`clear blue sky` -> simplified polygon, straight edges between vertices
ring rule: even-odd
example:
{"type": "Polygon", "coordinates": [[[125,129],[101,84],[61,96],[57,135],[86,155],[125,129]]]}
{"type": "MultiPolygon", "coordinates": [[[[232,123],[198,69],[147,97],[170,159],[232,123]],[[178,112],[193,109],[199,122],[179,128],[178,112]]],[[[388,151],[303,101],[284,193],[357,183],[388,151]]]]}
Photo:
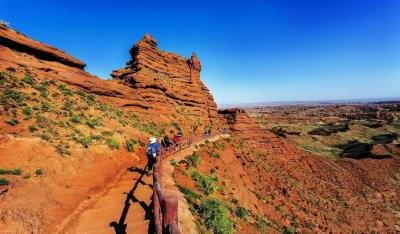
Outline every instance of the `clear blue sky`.
{"type": "Polygon", "coordinates": [[[0,0],[0,18],[10,23],[12,27],[35,39],[58,47],[86,62],[88,71],[100,77],[107,78],[113,69],[122,67],[129,59],[128,49],[147,32],[157,39],[162,50],[171,51],[189,57],[194,50],[203,64],[202,79],[208,86],[219,104],[273,101],[325,100],[340,99],[400,97],[400,0],[336,0],[210,1],[100,1],[42,1],[32,0],[28,1],[0,0]]]}

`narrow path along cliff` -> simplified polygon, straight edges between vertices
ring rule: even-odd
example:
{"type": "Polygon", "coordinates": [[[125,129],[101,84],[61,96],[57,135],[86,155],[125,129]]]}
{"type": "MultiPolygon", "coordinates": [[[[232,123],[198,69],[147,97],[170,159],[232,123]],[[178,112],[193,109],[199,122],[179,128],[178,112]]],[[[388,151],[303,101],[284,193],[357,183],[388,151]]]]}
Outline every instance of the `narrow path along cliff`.
{"type": "MultiPolygon", "coordinates": [[[[108,233],[154,233],[152,194],[152,177],[147,174],[147,159],[143,157],[138,164],[133,167],[128,168],[117,183],[112,187],[91,206],[82,212],[69,226],[65,233],[105,234],[108,233]]],[[[179,160],[196,150],[196,145],[204,143],[207,139],[196,141],[193,145],[170,156],[164,160],[162,181],[166,193],[177,195],[179,200],[179,227],[183,233],[188,233],[196,229],[193,219],[185,199],[178,189],[174,187],[174,181],[170,174],[172,169],[168,161],[171,159],[179,160]]],[[[226,135],[217,135],[207,140],[213,141],[226,135]]]]}

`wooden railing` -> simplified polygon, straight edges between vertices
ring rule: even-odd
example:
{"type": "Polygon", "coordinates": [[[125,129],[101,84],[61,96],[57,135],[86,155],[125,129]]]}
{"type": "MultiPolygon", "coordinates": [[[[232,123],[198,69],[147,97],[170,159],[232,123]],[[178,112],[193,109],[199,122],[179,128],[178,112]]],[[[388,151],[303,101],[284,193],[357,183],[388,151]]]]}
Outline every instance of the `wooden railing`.
{"type": "Polygon", "coordinates": [[[176,195],[169,195],[165,194],[161,182],[161,172],[163,160],[172,155],[182,150],[190,147],[193,143],[198,142],[202,140],[208,139],[222,134],[226,134],[229,132],[227,130],[223,130],[212,134],[208,134],[194,137],[186,139],[178,143],[163,149],[157,157],[153,167],[153,211],[156,233],[159,234],[181,234],[181,233],[178,227],[178,199],[176,195]]]}

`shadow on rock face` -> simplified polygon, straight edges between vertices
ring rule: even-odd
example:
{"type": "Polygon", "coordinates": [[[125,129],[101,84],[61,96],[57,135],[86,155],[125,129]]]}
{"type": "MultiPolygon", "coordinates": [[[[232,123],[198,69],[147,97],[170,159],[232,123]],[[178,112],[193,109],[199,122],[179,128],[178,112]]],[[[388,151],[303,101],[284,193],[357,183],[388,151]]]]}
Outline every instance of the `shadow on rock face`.
{"type": "Polygon", "coordinates": [[[360,142],[356,140],[351,140],[353,141],[349,141],[345,144],[338,145],[334,146],[336,147],[343,150],[340,154],[341,157],[357,159],[362,159],[366,158],[379,159],[389,158],[392,156],[388,155],[376,155],[371,152],[373,148],[374,144],[372,144],[360,142]]]}
{"type": "Polygon", "coordinates": [[[374,144],[389,144],[391,143],[398,138],[398,134],[394,133],[390,133],[388,134],[383,134],[375,136],[372,137],[373,143],[374,144]]]}

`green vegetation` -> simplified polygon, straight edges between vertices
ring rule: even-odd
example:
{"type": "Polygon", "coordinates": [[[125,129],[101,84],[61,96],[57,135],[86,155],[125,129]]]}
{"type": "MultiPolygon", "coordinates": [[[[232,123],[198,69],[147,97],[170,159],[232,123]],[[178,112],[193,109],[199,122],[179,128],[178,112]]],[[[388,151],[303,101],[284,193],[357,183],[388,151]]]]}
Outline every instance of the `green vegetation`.
{"type": "Polygon", "coordinates": [[[391,143],[399,137],[399,135],[395,133],[388,133],[390,134],[385,134],[377,135],[372,137],[373,143],[374,144],[389,144],[391,143]]]}
{"type": "Polygon", "coordinates": [[[26,74],[23,78],[22,81],[27,84],[30,85],[34,85],[35,83],[33,79],[30,75],[26,74]]]}
{"type": "Polygon", "coordinates": [[[71,122],[74,123],[81,123],[81,121],[82,117],[79,115],[73,115],[70,119],[71,122]]]}
{"type": "Polygon", "coordinates": [[[205,195],[209,195],[213,193],[218,190],[218,188],[215,184],[216,181],[218,181],[218,179],[214,174],[206,176],[201,173],[202,172],[197,171],[193,171],[192,174],[192,178],[196,181],[196,185],[205,195]]]}
{"type": "Polygon", "coordinates": [[[204,220],[204,222],[207,228],[213,230],[214,233],[218,234],[233,233],[233,224],[228,215],[229,214],[229,210],[226,204],[222,201],[215,198],[207,198],[202,201],[200,208],[200,215],[204,220]]]}
{"type": "Polygon", "coordinates": [[[30,119],[32,116],[32,112],[30,107],[27,106],[23,108],[23,113],[27,119],[30,119]]]}
{"type": "Polygon", "coordinates": [[[21,175],[22,171],[20,168],[15,168],[17,169],[0,169],[0,175],[21,175]]]}
{"type": "Polygon", "coordinates": [[[236,216],[242,219],[246,219],[246,217],[248,213],[248,211],[244,208],[240,206],[238,206],[235,211],[236,216]]]}
{"type": "Polygon", "coordinates": [[[44,172],[42,168],[37,168],[35,171],[35,175],[37,176],[41,176],[45,173],[44,172]]]}
{"type": "Polygon", "coordinates": [[[0,177],[0,186],[5,186],[9,184],[9,182],[6,178],[0,177]]]}
{"type": "Polygon", "coordinates": [[[67,87],[67,85],[63,83],[59,83],[57,87],[58,87],[58,88],[63,94],[67,95],[71,95],[73,94],[71,90],[67,87]]]}
{"type": "Polygon", "coordinates": [[[90,118],[92,119],[89,119],[86,121],[86,125],[90,127],[91,128],[95,128],[97,126],[101,125],[101,121],[97,118],[90,118]]]}
{"type": "Polygon", "coordinates": [[[16,119],[10,119],[8,120],[7,120],[4,122],[12,126],[15,126],[20,122],[16,119]]]}
{"type": "Polygon", "coordinates": [[[186,156],[184,162],[186,163],[186,167],[188,168],[191,167],[195,167],[195,168],[199,166],[201,163],[201,158],[199,154],[195,151],[190,155],[186,156]]]}
{"type": "Polygon", "coordinates": [[[109,138],[106,141],[108,146],[112,149],[119,149],[120,145],[118,141],[118,140],[113,137],[109,138]]]}
{"type": "Polygon", "coordinates": [[[127,141],[126,139],[126,143],[125,145],[128,152],[133,152],[135,148],[135,146],[139,143],[136,140],[132,139],[128,139],[127,141]]]}
{"type": "Polygon", "coordinates": [[[38,128],[36,126],[32,125],[28,126],[29,131],[32,133],[38,131],[38,128]]]}
{"type": "Polygon", "coordinates": [[[310,131],[308,134],[313,135],[328,136],[334,133],[341,132],[345,132],[349,130],[349,125],[348,127],[349,122],[347,121],[340,121],[342,122],[334,123],[328,123],[316,129],[310,131]]]}

